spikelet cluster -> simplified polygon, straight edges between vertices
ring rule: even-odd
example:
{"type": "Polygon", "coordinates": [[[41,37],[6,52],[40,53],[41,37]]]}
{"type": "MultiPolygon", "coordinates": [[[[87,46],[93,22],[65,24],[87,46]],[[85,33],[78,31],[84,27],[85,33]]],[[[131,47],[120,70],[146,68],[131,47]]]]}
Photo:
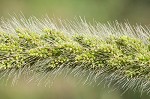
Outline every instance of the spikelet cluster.
{"type": "MultiPolygon", "coordinates": [[[[59,74],[64,68],[69,71],[65,74],[68,75],[73,72],[79,76],[80,78],[79,74],[83,74],[83,71],[88,71],[85,83],[87,81],[100,83],[100,81],[103,81],[108,85],[118,86],[126,91],[130,88],[134,90],[139,89],[143,92],[144,91],[149,94],[150,90],[150,34],[149,27],[143,27],[139,25],[133,26],[127,23],[121,24],[117,22],[104,24],[98,23],[96,22],[92,25],[84,20],[75,20],[74,22],[65,20],[59,20],[55,21],[48,18],[38,19],[35,17],[31,17],[27,19],[21,16],[17,19],[15,16],[10,19],[5,19],[1,20],[0,31],[0,63],[1,79],[7,76],[6,82],[10,78],[13,84],[22,75],[27,75],[31,78],[27,80],[29,82],[33,79],[36,73],[42,75],[41,80],[40,78],[39,83],[44,76],[45,78],[51,74],[59,74]],[[101,78],[101,80],[96,79],[101,78]]],[[[47,85],[48,80],[45,80],[45,84],[47,85]]]]}

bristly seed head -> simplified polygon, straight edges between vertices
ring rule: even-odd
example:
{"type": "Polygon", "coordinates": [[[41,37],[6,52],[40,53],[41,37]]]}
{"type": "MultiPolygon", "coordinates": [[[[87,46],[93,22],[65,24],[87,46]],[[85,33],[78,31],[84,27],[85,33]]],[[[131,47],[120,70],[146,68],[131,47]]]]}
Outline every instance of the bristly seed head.
{"type": "MultiPolygon", "coordinates": [[[[20,76],[26,73],[31,77],[28,81],[29,82],[34,79],[35,74],[40,74],[42,78],[39,80],[39,84],[45,77],[46,79],[53,72],[58,75],[64,68],[69,70],[66,75],[68,75],[75,71],[75,75],[81,75],[84,70],[89,72],[86,81],[95,82],[100,77],[109,85],[112,83],[114,86],[121,85],[120,88],[127,90],[129,88],[135,89],[138,88],[142,89],[149,94],[150,90],[150,32],[148,27],[136,26],[130,26],[128,23],[120,24],[117,22],[111,26],[110,23],[104,25],[99,23],[93,25],[86,23],[86,21],[81,19],[81,22],[77,22],[61,21],[56,24],[54,20],[47,18],[40,20],[34,17],[27,19],[21,17],[17,19],[13,16],[12,19],[7,21],[3,20],[1,21],[0,30],[0,62],[1,78],[5,78],[3,77],[7,75],[7,79],[11,79],[13,84],[20,76]]],[[[45,81],[46,86],[49,81],[45,81]]]]}

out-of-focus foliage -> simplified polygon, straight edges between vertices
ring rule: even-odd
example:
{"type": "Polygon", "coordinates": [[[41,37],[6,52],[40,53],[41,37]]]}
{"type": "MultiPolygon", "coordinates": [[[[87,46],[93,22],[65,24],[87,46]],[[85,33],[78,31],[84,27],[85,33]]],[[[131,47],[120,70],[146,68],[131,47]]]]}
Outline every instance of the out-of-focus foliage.
{"type": "Polygon", "coordinates": [[[134,93],[130,90],[124,94],[122,95],[120,94],[124,91],[119,90],[115,90],[111,92],[109,91],[113,90],[112,88],[108,88],[100,85],[98,86],[91,86],[79,84],[77,84],[78,80],[74,78],[70,77],[67,79],[61,79],[64,77],[61,77],[54,80],[53,85],[48,88],[39,86],[35,86],[34,84],[28,85],[25,83],[18,84],[17,86],[9,87],[2,84],[0,87],[0,95],[2,99],[27,99],[25,98],[32,99],[69,99],[149,99],[149,96],[145,94],[144,93],[141,97],[140,93],[136,92],[134,93]]]}
{"type": "Polygon", "coordinates": [[[149,20],[150,15],[149,11],[150,9],[150,1],[148,0],[0,0],[0,16],[4,16],[9,14],[7,13],[10,13],[15,12],[16,14],[21,11],[27,16],[36,15],[36,16],[40,16],[45,15],[46,12],[49,16],[53,17],[53,15],[57,17],[61,17],[66,19],[73,18],[76,16],[80,16],[84,17],[85,16],[89,21],[93,21],[94,18],[97,21],[103,22],[110,21],[118,20],[119,21],[123,21],[128,19],[130,23],[136,23],[149,24],[150,18],[149,20]]]}

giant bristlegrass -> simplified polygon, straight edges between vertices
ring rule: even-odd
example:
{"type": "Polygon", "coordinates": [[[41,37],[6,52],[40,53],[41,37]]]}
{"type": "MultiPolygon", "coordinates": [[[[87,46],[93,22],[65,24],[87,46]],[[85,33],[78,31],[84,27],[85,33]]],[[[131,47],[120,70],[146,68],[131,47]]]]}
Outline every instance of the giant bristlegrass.
{"type": "MultiPolygon", "coordinates": [[[[20,77],[28,75],[28,83],[35,78],[40,82],[42,78],[49,76],[54,76],[53,73],[59,74],[64,68],[67,76],[68,75],[74,72],[74,75],[78,75],[79,78],[83,76],[79,76],[80,75],[86,73],[82,71],[88,71],[85,83],[88,79],[91,82],[97,82],[98,85],[102,80],[108,85],[117,86],[122,89],[126,90],[131,87],[133,90],[140,89],[141,92],[146,91],[148,94],[150,91],[150,34],[149,27],[143,27],[139,25],[133,26],[127,23],[121,24],[117,22],[110,24],[111,23],[104,24],[96,23],[96,22],[92,25],[81,19],[80,21],[77,20],[73,22],[69,21],[65,21],[59,20],[55,21],[48,18],[38,19],[34,17],[31,17],[28,19],[21,17],[18,18],[12,17],[12,19],[2,19],[0,27],[0,65],[1,75],[0,80],[5,79],[5,83],[10,79],[13,85],[20,77]],[[38,74],[43,76],[39,79],[38,74]],[[101,78],[101,81],[96,79],[101,78]]],[[[47,85],[48,79],[46,79],[43,85],[47,85]]]]}

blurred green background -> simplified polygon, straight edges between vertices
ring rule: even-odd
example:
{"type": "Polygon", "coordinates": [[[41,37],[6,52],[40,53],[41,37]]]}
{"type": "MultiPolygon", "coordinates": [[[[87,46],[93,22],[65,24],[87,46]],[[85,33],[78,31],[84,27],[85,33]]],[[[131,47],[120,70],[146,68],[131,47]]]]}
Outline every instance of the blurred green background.
{"type": "Polygon", "coordinates": [[[60,77],[56,77],[56,79],[52,81],[50,80],[53,84],[52,83],[45,87],[44,88],[45,84],[41,82],[41,85],[38,86],[34,83],[27,84],[23,82],[19,83],[18,82],[16,86],[11,86],[10,88],[10,84],[7,86],[0,84],[0,99],[150,99],[150,95],[149,97],[146,93],[140,93],[137,89],[134,93],[133,90],[129,90],[125,92],[127,93],[122,94],[124,91],[120,89],[116,90],[115,90],[111,87],[108,88],[106,85],[105,88],[103,84],[92,86],[95,84],[91,85],[86,85],[88,84],[83,85],[83,84],[86,79],[82,80],[84,81],[80,83],[77,83],[79,79],[77,77],[67,76],[67,79],[61,76],[60,77]]]}
{"type": "MultiPolygon", "coordinates": [[[[94,20],[104,23],[108,21],[113,21],[118,20],[119,22],[123,22],[127,20],[132,24],[136,24],[136,23],[140,24],[149,25],[150,21],[150,0],[0,0],[0,17],[6,17],[10,15],[8,14],[15,14],[13,13],[20,14],[21,11],[25,16],[29,16],[33,15],[39,17],[43,16],[47,14],[51,17],[60,17],[64,19],[72,19],[79,16],[84,17],[90,22],[94,20]]],[[[77,86],[79,87],[74,87],[74,82],[71,81],[67,82],[63,81],[65,80],[58,80],[53,87],[49,88],[49,89],[34,87],[28,87],[24,86],[24,88],[8,88],[0,87],[0,99],[150,99],[148,95],[142,94],[144,95],[140,96],[140,93],[135,93],[132,91],[127,91],[127,93],[120,97],[121,91],[114,91],[113,93],[109,93],[107,92],[111,89],[105,89],[101,88],[102,86],[95,87],[83,86],[85,87],[77,86]]]]}
{"type": "Polygon", "coordinates": [[[9,12],[10,14],[14,12],[14,13],[18,14],[21,10],[26,16],[34,15],[39,17],[46,14],[46,12],[49,16],[53,17],[54,16],[63,18],[67,19],[71,19],[77,16],[85,17],[88,21],[92,21],[94,19],[97,21],[103,22],[110,21],[118,20],[120,22],[124,22],[124,20],[128,20],[129,22],[135,24],[135,23],[144,24],[148,24],[149,26],[150,16],[150,0],[0,0],[0,16],[7,16],[9,12]]]}

